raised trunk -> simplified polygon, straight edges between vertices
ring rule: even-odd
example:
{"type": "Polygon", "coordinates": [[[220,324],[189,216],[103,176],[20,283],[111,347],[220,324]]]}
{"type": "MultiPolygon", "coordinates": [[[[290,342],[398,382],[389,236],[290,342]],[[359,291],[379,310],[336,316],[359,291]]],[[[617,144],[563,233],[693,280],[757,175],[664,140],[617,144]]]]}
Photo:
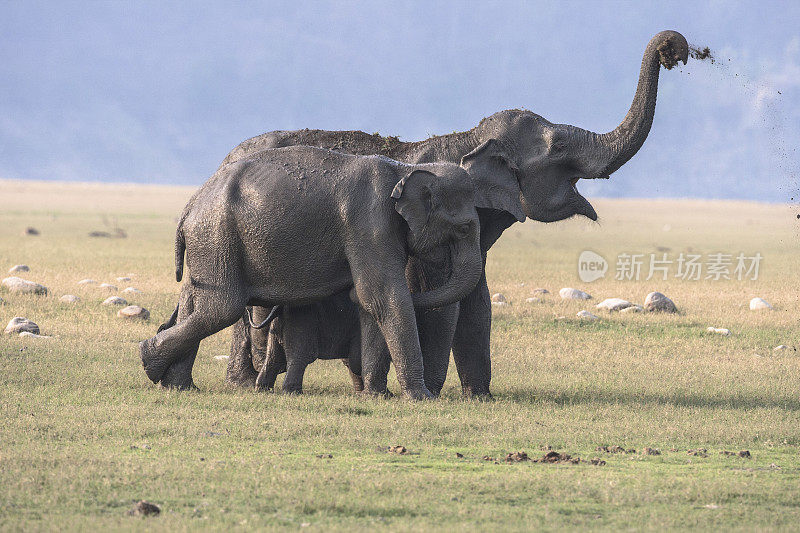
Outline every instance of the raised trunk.
{"type": "Polygon", "coordinates": [[[446,283],[439,287],[428,291],[412,293],[413,304],[417,308],[425,308],[440,307],[454,303],[466,297],[474,288],[480,279],[483,266],[483,261],[479,244],[479,237],[477,233],[472,239],[458,239],[451,247],[451,262],[452,268],[450,277],[446,283]]]}
{"type": "Polygon", "coordinates": [[[680,61],[686,62],[688,55],[688,44],[682,35],[673,31],[663,31],[652,38],[645,49],[635,96],[628,112],[621,124],[611,132],[596,136],[597,143],[606,149],[609,159],[601,175],[606,177],[617,170],[637,153],[646,139],[652,125],[655,111],[660,67],[662,63],[669,70],[680,61]]]}

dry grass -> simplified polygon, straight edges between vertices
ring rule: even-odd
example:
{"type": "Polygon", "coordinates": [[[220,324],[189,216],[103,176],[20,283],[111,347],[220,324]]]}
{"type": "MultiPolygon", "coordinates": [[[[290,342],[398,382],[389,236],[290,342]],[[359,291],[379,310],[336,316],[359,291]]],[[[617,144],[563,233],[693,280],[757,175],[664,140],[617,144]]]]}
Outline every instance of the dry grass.
{"type": "Polygon", "coordinates": [[[548,225],[528,223],[510,228],[490,254],[488,269],[492,292],[503,292],[513,305],[495,310],[493,326],[493,402],[461,401],[454,369],[440,401],[419,404],[352,397],[346,374],[336,362],[317,362],[308,369],[304,397],[227,390],[222,384],[225,364],[212,356],[228,354],[228,331],[204,342],[194,372],[202,393],[178,393],[155,389],[141,371],[136,342],[150,336],[173,308],[178,290],[172,274],[173,220],[192,191],[187,188],[0,182],[0,268],[26,262],[33,270],[20,276],[49,286],[48,298],[0,293],[2,326],[17,314],[35,320],[52,339],[0,338],[0,400],[5,421],[0,429],[0,523],[2,529],[164,528],[280,528],[417,530],[438,527],[463,530],[557,528],[792,528],[800,521],[800,355],[794,351],[773,352],[775,344],[800,345],[798,286],[798,220],[790,207],[730,202],[598,200],[599,224],[576,220],[548,225]],[[614,281],[612,267],[619,252],[657,253],[660,246],[674,256],[682,251],[763,254],[758,281],[614,281]],[[143,294],[123,297],[152,311],[150,323],[124,323],[100,303],[109,293],[75,284],[86,277],[143,290],[143,294]],[[601,298],[617,296],[641,303],[652,289],[674,298],[680,315],[613,315],[593,310],[601,298]],[[536,457],[546,445],[583,458],[603,456],[606,466],[492,462],[481,460],[521,449],[536,457]],[[612,270],[604,279],[585,285],[577,279],[576,258],[586,248],[609,258],[612,270]],[[124,514],[138,498],[160,503],[164,512],[156,518],[132,518],[124,514]],[[660,456],[604,454],[595,450],[598,445],[661,449],[660,456]],[[596,296],[590,302],[564,302],[555,293],[562,286],[580,287],[596,296]],[[125,239],[91,239],[86,234],[114,221],[130,235],[125,239]],[[746,307],[752,296],[763,296],[777,309],[755,314],[746,307]],[[533,287],[547,287],[552,293],[540,304],[524,303],[533,287]],[[602,320],[587,324],[574,317],[581,308],[598,313],[602,320]],[[60,304],[57,298],[70,292],[84,299],[74,307],[60,304]],[[722,456],[720,450],[750,450],[752,459],[722,456]],[[705,333],[708,325],[730,328],[730,338],[705,333]],[[388,454],[384,448],[398,443],[408,447],[410,455],[388,454]],[[22,235],[26,226],[37,227],[40,237],[22,235]],[[708,448],[708,457],[687,455],[696,448],[708,448]],[[131,273],[132,282],[114,281],[131,273]]]}

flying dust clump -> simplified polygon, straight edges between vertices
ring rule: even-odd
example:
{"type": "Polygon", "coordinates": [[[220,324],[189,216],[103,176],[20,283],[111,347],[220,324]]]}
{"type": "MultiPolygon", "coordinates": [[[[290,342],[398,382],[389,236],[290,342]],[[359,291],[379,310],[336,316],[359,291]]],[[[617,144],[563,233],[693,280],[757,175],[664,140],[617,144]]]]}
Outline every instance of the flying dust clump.
{"type": "Polygon", "coordinates": [[[712,64],[716,64],[716,59],[712,54],[710,50],[707,46],[701,49],[700,46],[690,45],[690,55],[693,59],[702,60],[709,60],[712,64]]]}

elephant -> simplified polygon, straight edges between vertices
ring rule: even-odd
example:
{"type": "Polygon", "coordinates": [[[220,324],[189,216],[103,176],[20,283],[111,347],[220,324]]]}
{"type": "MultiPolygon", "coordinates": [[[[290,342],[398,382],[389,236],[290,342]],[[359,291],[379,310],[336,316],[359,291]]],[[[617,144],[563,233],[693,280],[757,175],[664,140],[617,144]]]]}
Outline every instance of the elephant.
{"type": "MultiPolygon", "coordinates": [[[[655,35],[645,48],[635,95],[626,116],[614,130],[601,134],[570,125],[552,123],[531,111],[516,109],[502,111],[485,118],[472,130],[439,136],[416,142],[402,142],[396,137],[384,137],[357,131],[298,130],[269,132],[245,141],[233,149],[223,161],[224,166],[265,148],[296,145],[314,145],[354,154],[381,154],[409,163],[470,161],[469,177],[475,188],[475,202],[480,222],[480,243],[484,266],[478,286],[457,304],[418,312],[417,320],[424,359],[448,362],[451,348],[464,395],[490,398],[491,364],[490,351],[491,305],[485,273],[486,254],[506,228],[527,218],[542,222],[554,222],[578,215],[597,220],[597,214],[589,202],[577,190],[579,179],[607,178],[635,155],[647,138],[654,119],[660,66],[670,69],[688,60],[689,47],[685,38],[676,31],[664,31],[655,35]]],[[[235,326],[226,381],[234,385],[253,386],[256,375],[248,349],[250,331],[246,321],[239,321],[235,326]]],[[[412,260],[410,281],[413,292],[425,281],[424,262],[412,260]]],[[[437,384],[425,382],[435,395],[437,384]]],[[[442,369],[436,369],[436,379],[441,382],[442,369]]]]}
{"type": "MultiPolygon", "coordinates": [[[[317,359],[342,359],[349,371],[355,390],[360,393],[364,388],[361,369],[361,342],[359,308],[351,299],[350,291],[345,291],[324,300],[304,306],[282,307],[280,315],[271,322],[266,346],[254,346],[253,366],[260,369],[256,382],[256,388],[263,390],[273,390],[278,373],[288,372],[283,384],[283,391],[293,393],[302,392],[302,379],[306,366],[317,359]]],[[[257,306],[253,312],[259,312],[257,306]]]]}
{"type": "Polygon", "coordinates": [[[404,395],[415,400],[432,397],[423,382],[423,365],[413,306],[436,307],[458,301],[471,291],[480,277],[481,265],[478,225],[473,189],[465,170],[451,163],[403,164],[382,156],[357,156],[306,145],[266,150],[218,170],[190,199],[182,214],[176,232],[176,280],[183,278],[184,256],[191,276],[182,287],[174,325],[166,325],[153,337],[140,343],[140,354],[146,374],[155,383],[182,389],[193,388],[192,367],[201,340],[235,323],[248,306],[303,305],[352,289],[362,308],[370,315],[385,339],[404,395]],[[436,289],[411,295],[403,273],[410,254],[451,264],[449,280],[436,289]]]}

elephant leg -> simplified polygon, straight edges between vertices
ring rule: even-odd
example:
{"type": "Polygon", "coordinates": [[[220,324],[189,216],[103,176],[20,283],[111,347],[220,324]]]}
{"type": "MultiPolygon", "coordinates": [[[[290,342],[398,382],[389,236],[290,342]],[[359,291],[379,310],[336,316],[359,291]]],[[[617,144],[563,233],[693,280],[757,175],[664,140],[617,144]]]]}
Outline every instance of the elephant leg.
{"type": "Polygon", "coordinates": [[[489,387],[491,376],[490,342],[491,320],[491,309],[490,296],[484,271],[478,286],[464,299],[459,303],[458,318],[452,348],[455,363],[461,381],[463,394],[469,397],[475,396],[491,398],[489,387]]]}
{"type": "Polygon", "coordinates": [[[263,366],[256,380],[256,389],[261,390],[274,390],[274,386],[278,375],[287,370],[287,363],[286,354],[284,348],[275,335],[271,334],[269,339],[263,366]]]}
{"type": "MultiPolygon", "coordinates": [[[[199,342],[190,347],[186,354],[168,367],[162,376],[160,382],[164,387],[171,388],[176,388],[182,390],[197,389],[192,379],[191,371],[199,348],[199,342]]],[[[185,321],[194,310],[194,304],[190,285],[184,285],[182,288],[179,303],[169,321],[162,325],[159,329],[159,333],[173,327],[177,324],[185,321]]]]}
{"type": "Polygon", "coordinates": [[[235,299],[230,296],[242,293],[233,286],[230,290],[212,289],[200,289],[194,283],[184,284],[181,297],[181,314],[184,319],[179,321],[175,326],[161,331],[155,336],[140,343],[140,355],[147,375],[155,384],[167,377],[163,385],[185,388],[191,384],[191,371],[199,344],[203,339],[233,324],[243,313],[245,306],[245,298],[235,299]],[[174,369],[169,370],[172,365],[176,365],[174,369]]]}
{"type": "Polygon", "coordinates": [[[450,357],[451,348],[458,318],[459,303],[436,309],[420,309],[416,310],[420,342],[423,357],[425,385],[433,395],[438,396],[446,380],[450,357]]]}
{"type": "Polygon", "coordinates": [[[287,362],[287,370],[282,387],[283,391],[287,393],[299,394],[302,393],[302,386],[304,374],[309,362],[302,358],[297,358],[297,360],[293,360],[289,359],[287,362]]]}
{"type": "Polygon", "coordinates": [[[348,370],[355,392],[360,394],[364,389],[364,381],[362,376],[361,359],[361,343],[360,336],[355,336],[350,342],[348,359],[344,359],[342,360],[348,370]]]}
{"type": "MultiPolygon", "coordinates": [[[[387,380],[390,367],[390,354],[383,335],[374,317],[365,310],[360,309],[361,336],[360,348],[361,372],[361,391],[367,394],[378,395],[385,395],[388,391],[387,380]]],[[[353,379],[354,387],[358,384],[353,379]]]]}
{"type": "MultiPolygon", "coordinates": [[[[428,399],[433,397],[424,384],[424,370],[414,309],[411,296],[405,279],[402,275],[404,265],[397,270],[402,274],[395,280],[388,278],[374,280],[370,283],[361,278],[354,280],[358,300],[366,311],[374,317],[386,342],[404,396],[414,400],[428,399]]],[[[362,361],[362,370],[365,380],[365,390],[370,390],[370,377],[380,378],[372,372],[373,376],[366,365],[371,357],[365,357],[362,361]]],[[[353,272],[370,272],[368,268],[360,269],[355,265],[350,265],[353,272]]],[[[389,267],[385,272],[391,272],[389,267]]]]}
{"type": "Polygon", "coordinates": [[[229,359],[228,362],[225,381],[229,384],[238,387],[253,387],[256,381],[258,375],[253,365],[252,348],[252,331],[249,324],[249,320],[246,314],[233,326],[233,332],[229,359]]]}

